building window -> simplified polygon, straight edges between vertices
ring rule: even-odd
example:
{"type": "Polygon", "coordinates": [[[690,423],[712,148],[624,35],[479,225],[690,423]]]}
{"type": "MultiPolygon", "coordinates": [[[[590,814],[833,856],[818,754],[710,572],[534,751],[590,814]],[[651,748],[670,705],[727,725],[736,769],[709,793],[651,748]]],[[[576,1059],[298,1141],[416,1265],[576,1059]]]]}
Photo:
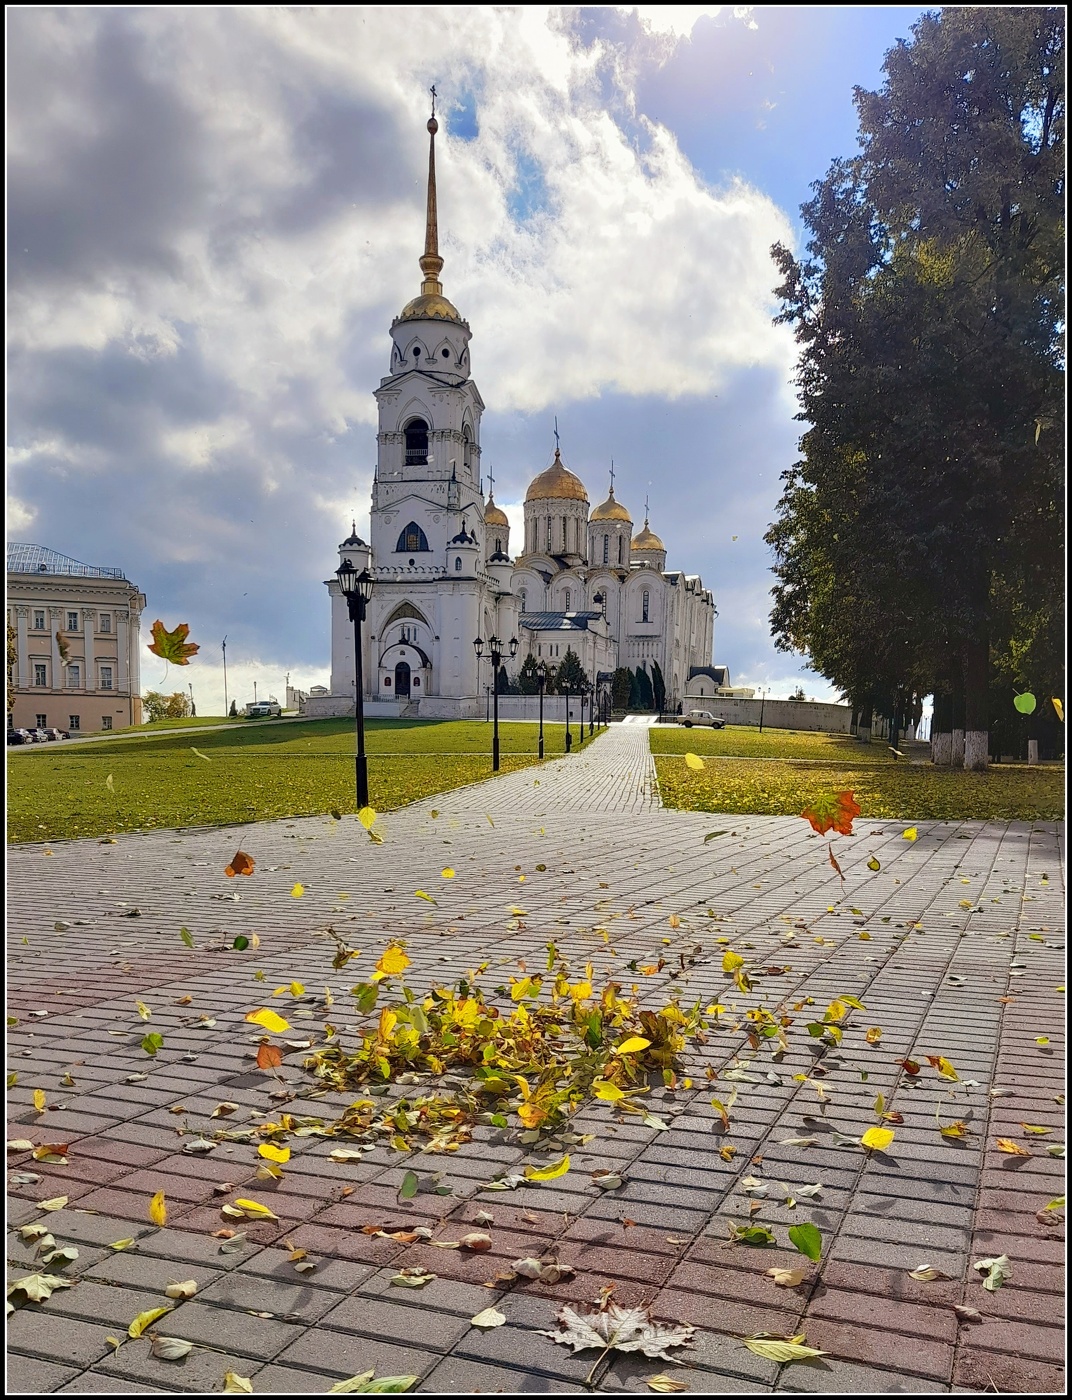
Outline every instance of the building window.
{"type": "Polygon", "coordinates": [[[81,674],[80,665],[76,664],[69,664],[67,668],[68,676],[68,686],[75,689],[81,685],[81,674]]]}
{"type": "Polygon", "coordinates": [[[113,726],[113,721],[111,716],[104,716],[102,719],[102,728],[105,730],[111,730],[113,726]]]}
{"type": "Polygon", "coordinates": [[[519,594],[520,612],[525,613],[527,609],[527,590],[521,589],[519,594]]]}
{"type": "Polygon", "coordinates": [[[623,536],[619,535],[618,542],[618,564],[621,565],[623,561],[623,536]]]}
{"type": "Polygon", "coordinates": [[[70,731],[76,731],[80,729],[80,715],[70,715],[68,727],[70,731]]]}
{"type": "Polygon", "coordinates": [[[606,564],[609,562],[609,536],[604,533],[603,540],[603,563],[606,564]]]}
{"type": "Polygon", "coordinates": [[[79,614],[75,611],[68,611],[66,615],[67,620],[66,629],[69,633],[79,630],[79,614]]]}
{"type": "Polygon", "coordinates": [[[567,588],[565,591],[565,611],[568,612],[571,610],[571,591],[567,588]]]}
{"type": "Polygon", "coordinates": [[[45,664],[36,663],[34,666],[34,685],[43,687],[47,685],[46,671],[47,669],[45,664]]]}
{"type": "MultiPolygon", "coordinates": [[[[428,460],[429,444],[429,434],[428,425],[423,419],[417,418],[408,423],[404,429],[405,465],[427,464],[428,460]]],[[[414,346],[414,356],[418,355],[418,349],[414,346]]]]}
{"type": "Polygon", "coordinates": [[[104,690],[111,690],[113,687],[113,668],[109,665],[102,665],[100,668],[100,688],[104,690]]]}
{"type": "Polygon", "coordinates": [[[99,631],[102,633],[110,633],[112,630],[112,619],[110,614],[102,613],[99,619],[99,631]]]}
{"type": "Polygon", "coordinates": [[[46,626],[45,614],[44,610],[34,610],[33,615],[33,630],[45,630],[46,626]]]}
{"type": "Polygon", "coordinates": [[[547,552],[550,553],[552,549],[552,523],[550,515],[547,519],[547,552]]]}
{"type": "Polygon", "coordinates": [[[401,532],[396,545],[396,552],[404,553],[429,552],[429,545],[424,532],[415,522],[411,521],[401,532]]]}
{"type": "Polygon", "coordinates": [[[642,597],[642,621],[649,622],[649,590],[644,590],[642,597]]]}
{"type": "Polygon", "coordinates": [[[455,571],[460,573],[462,566],[462,562],[460,557],[455,558],[455,571]]]}
{"type": "Polygon", "coordinates": [[[496,537],[495,542],[495,553],[498,554],[502,553],[502,542],[500,537],[496,537]]]}
{"type": "Polygon", "coordinates": [[[567,517],[562,517],[562,548],[563,552],[566,552],[568,547],[567,536],[567,517]]]}
{"type": "Polygon", "coordinates": [[[35,716],[37,728],[45,728],[47,725],[47,714],[39,713],[35,716]]]}

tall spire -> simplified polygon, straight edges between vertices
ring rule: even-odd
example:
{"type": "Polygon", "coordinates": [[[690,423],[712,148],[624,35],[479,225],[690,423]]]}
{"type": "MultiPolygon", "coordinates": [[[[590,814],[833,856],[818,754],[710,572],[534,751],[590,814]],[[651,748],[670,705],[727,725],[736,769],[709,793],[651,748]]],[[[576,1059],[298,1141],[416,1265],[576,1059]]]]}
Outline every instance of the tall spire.
{"type": "Polygon", "coordinates": [[[443,266],[443,261],[438,252],[437,206],[434,140],[439,127],[435,115],[435,102],[436,94],[434,84],[431,89],[432,101],[432,114],[427,124],[430,137],[425,249],[419,263],[423,276],[421,295],[442,295],[442,286],[438,278],[443,266]]]}

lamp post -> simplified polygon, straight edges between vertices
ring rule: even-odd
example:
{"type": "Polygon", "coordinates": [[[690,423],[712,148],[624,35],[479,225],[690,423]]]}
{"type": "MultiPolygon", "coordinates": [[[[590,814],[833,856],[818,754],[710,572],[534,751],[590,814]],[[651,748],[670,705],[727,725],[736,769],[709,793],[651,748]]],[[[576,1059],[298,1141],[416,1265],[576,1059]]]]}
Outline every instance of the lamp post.
{"type": "Polygon", "coordinates": [[[544,757],[544,730],[543,726],[544,696],[547,677],[547,668],[545,662],[541,662],[537,668],[537,675],[539,691],[539,723],[538,756],[541,761],[544,757]]]}
{"type": "Polygon", "coordinates": [[[770,687],[765,688],[761,688],[761,706],[759,728],[759,732],[763,733],[763,725],[765,702],[766,694],[770,687]]]}
{"type": "Polygon", "coordinates": [[[565,751],[567,754],[571,751],[572,745],[572,736],[570,728],[570,717],[569,706],[570,692],[567,681],[564,691],[565,699],[565,719],[566,723],[565,742],[565,751]]]}
{"type": "MultiPolygon", "coordinates": [[[[493,668],[493,772],[498,772],[500,767],[500,755],[498,719],[499,670],[503,657],[503,643],[494,635],[488,639],[489,659],[493,668]]],[[[473,642],[478,661],[482,658],[485,642],[479,637],[473,642]]],[[[516,637],[511,639],[508,645],[510,658],[515,658],[519,643],[516,637]]]]}
{"type": "Polygon", "coordinates": [[[587,688],[588,692],[589,714],[589,737],[593,737],[594,731],[595,691],[595,683],[590,683],[587,688]]]}
{"type": "Polygon", "coordinates": [[[366,568],[358,572],[349,560],[344,560],[336,572],[341,591],[346,599],[350,618],[354,625],[355,663],[355,711],[357,748],[355,762],[356,792],[358,812],[369,805],[368,775],[365,748],[363,697],[363,670],[361,626],[366,614],[366,606],[372,595],[374,579],[366,568]]]}

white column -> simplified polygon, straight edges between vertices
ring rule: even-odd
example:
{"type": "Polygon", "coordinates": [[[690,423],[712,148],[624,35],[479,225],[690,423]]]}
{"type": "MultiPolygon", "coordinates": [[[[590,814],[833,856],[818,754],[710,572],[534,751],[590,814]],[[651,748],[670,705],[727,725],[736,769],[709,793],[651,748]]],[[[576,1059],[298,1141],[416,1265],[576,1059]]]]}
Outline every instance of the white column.
{"type": "Polygon", "coordinates": [[[127,647],[130,689],[131,696],[140,697],[140,612],[133,609],[130,612],[130,625],[128,634],[127,647]]]}
{"type": "Polygon", "coordinates": [[[95,611],[83,608],[82,613],[85,659],[85,679],[84,684],[86,689],[95,691],[98,687],[98,679],[95,668],[94,636],[96,617],[95,611]]]}
{"type": "Polygon", "coordinates": [[[124,611],[117,611],[115,615],[116,621],[117,651],[117,690],[121,695],[126,696],[130,694],[129,683],[129,654],[128,613],[124,611]]]}
{"type": "Polygon", "coordinates": [[[49,608],[51,653],[52,657],[51,687],[59,689],[63,683],[63,668],[56,633],[60,630],[63,611],[58,608],[49,608]]]}
{"type": "Polygon", "coordinates": [[[28,652],[28,640],[27,635],[29,607],[18,605],[16,609],[17,655],[16,677],[19,688],[28,687],[31,683],[32,677],[28,652]]]}

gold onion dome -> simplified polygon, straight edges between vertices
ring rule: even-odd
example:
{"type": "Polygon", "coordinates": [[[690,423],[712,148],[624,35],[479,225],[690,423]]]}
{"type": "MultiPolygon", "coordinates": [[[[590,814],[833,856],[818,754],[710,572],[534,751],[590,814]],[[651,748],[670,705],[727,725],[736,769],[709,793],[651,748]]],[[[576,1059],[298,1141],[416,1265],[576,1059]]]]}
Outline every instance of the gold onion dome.
{"type": "Polygon", "coordinates": [[[531,482],[525,497],[526,502],[545,499],[570,499],[588,502],[587,492],[581,480],[562,463],[559,450],[556,449],[554,462],[531,482]]]}
{"type": "Polygon", "coordinates": [[[608,499],[595,508],[591,513],[590,520],[594,522],[601,521],[620,521],[632,524],[631,518],[626,508],[614,498],[613,488],[611,488],[608,499]]]}
{"type": "Polygon", "coordinates": [[[650,529],[646,519],[644,526],[640,533],[632,540],[630,548],[632,553],[661,551],[665,553],[665,545],[657,535],[650,529]]]}
{"type": "Polygon", "coordinates": [[[399,321],[422,319],[435,319],[448,320],[461,324],[463,318],[450,301],[440,294],[433,293],[419,295],[406,304],[399,316],[399,321]]]}
{"type": "Polygon", "coordinates": [[[502,527],[509,528],[509,522],[507,517],[503,511],[495,504],[493,495],[489,495],[487,506],[484,515],[485,523],[491,525],[497,525],[502,527]]]}

